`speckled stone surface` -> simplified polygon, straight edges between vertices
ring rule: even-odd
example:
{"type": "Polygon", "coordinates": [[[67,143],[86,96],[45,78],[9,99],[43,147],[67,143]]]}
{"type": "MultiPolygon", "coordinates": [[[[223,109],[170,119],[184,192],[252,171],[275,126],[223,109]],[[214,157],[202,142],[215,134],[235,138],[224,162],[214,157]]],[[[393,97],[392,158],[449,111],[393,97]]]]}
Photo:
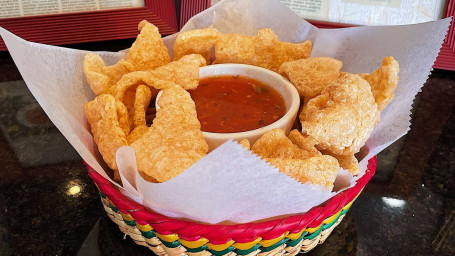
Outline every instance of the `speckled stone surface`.
{"type": "MultiPolygon", "coordinates": [[[[95,186],[88,176],[81,159],[65,139],[49,120],[29,92],[8,53],[0,52],[0,162],[2,166],[0,173],[0,255],[152,255],[151,251],[136,244],[122,233],[104,212],[95,186]]],[[[408,134],[379,155],[378,169],[376,174],[339,225],[325,242],[314,249],[307,255],[455,255],[455,110],[455,72],[435,70],[414,104],[412,127],[408,134]]],[[[74,45],[68,47],[93,50],[118,50],[126,48],[131,44],[130,40],[74,45]]]]}

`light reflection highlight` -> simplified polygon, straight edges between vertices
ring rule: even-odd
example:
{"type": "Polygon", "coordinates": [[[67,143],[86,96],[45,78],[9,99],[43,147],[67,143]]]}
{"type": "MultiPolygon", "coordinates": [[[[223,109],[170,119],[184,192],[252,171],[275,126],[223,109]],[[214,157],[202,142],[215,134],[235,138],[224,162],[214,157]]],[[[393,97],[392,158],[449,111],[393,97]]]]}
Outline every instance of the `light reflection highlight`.
{"type": "Polygon", "coordinates": [[[81,181],[77,179],[76,179],[69,182],[66,187],[66,193],[67,195],[76,197],[80,195],[83,189],[83,185],[81,185],[81,181]]]}
{"type": "Polygon", "coordinates": [[[404,200],[400,199],[386,197],[382,197],[382,201],[387,205],[394,208],[404,208],[404,207],[406,203],[404,200]]]}
{"type": "Polygon", "coordinates": [[[81,187],[77,185],[75,185],[71,187],[68,190],[68,194],[71,195],[76,195],[80,193],[81,191],[81,187]]]}

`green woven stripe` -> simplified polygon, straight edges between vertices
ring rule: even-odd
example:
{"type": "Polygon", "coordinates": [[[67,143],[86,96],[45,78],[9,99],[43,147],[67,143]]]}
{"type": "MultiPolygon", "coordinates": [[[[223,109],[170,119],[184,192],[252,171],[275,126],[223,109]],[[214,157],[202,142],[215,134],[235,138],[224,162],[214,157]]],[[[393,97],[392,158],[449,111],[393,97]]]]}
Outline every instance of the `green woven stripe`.
{"type": "Polygon", "coordinates": [[[289,240],[287,244],[292,247],[296,246],[303,238],[306,234],[308,234],[307,230],[306,232],[305,230],[300,237],[294,240],[289,240]]]}
{"type": "Polygon", "coordinates": [[[236,248],[232,246],[231,246],[226,249],[221,251],[209,250],[210,252],[211,253],[216,256],[221,256],[226,254],[234,250],[236,248]]]}
{"type": "Polygon", "coordinates": [[[148,239],[155,237],[157,236],[155,234],[152,230],[148,231],[145,232],[139,229],[143,237],[144,237],[148,239]]]}
{"type": "Polygon", "coordinates": [[[124,222],[128,225],[132,227],[135,227],[136,225],[135,221],[133,220],[130,221],[123,218],[124,222]]]}
{"type": "Polygon", "coordinates": [[[261,246],[258,242],[257,244],[250,248],[246,250],[242,250],[236,249],[234,252],[239,255],[245,255],[249,254],[258,249],[261,246]]]}
{"type": "Polygon", "coordinates": [[[342,215],[349,211],[350,208],[349,208],[342,210],[341,215],[342,215]]]}
{"type": "Polygon", "coordinates": [[[285,242],[289,240],[289,238],[283,238],[282,240],[268,247],[263,247],[261,250],[261,251],[266,252],[270,251],[280,246],[285,243],[285,242]]]}
{"type": "Polygon", "coordinates": [[[109,204],[109,208],[111,208],[115,213],[120,214],[119,210],[117,209],[119,208],[117,208],[111,204],[109,204]]]}
{"type": "Polygon", "coordinates": [[[181,245],[181,243],[177,240],[173,242],[167,242],[163,240],[160,239],[160,240],[166,247],[171,248],[175,248],[181,245]]]}
{"type": "Polygon", "coordinates": [[[98,191],[100,195],[103,199],[106,199],[106,196],[100,191],[98,191]]]}
{"type": "Polygon", "coordinates": [[[330,223],[326,224],[324,224],[322,225],[322,229],[324,230],[329,228],[335,224],[343,214],[341,214],[330,223]]]}
{"type": "Polygon", "coordinates": [[[321,228],[320,228],[313,233],[308,235],[309,236],[304,237],[304,239],[308,240],[312,240],[314,238],[319,235],[322,230],[322,225],[321,228]]]}
{"type": "Polygon", "coordinates": [[[184,246],[187,250],[188,252],[195,253],[203,251],[208,249],[209,248],[205,245],[203,245],[203,246],[195,248],[188,248],[184,246]]]}

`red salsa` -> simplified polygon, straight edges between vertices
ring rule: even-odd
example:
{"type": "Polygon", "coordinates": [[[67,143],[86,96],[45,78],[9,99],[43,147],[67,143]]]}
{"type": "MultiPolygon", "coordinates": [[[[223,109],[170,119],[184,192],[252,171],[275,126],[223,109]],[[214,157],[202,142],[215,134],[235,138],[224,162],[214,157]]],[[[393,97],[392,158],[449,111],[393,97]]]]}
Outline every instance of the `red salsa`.
{"type": "Polygon", "coordinates": [[[268,85],[255,79],[239,76],[213,76],[215,77],[202,78],[197,89],[189,91],[193,100],[195,101],[198,118],[201,124],[202,131],[218,133],[231,133],[247,131],[257,129],[268,125],[278,120],[284,115],[286,111],[283,97],[274,89],[268,85]]]}

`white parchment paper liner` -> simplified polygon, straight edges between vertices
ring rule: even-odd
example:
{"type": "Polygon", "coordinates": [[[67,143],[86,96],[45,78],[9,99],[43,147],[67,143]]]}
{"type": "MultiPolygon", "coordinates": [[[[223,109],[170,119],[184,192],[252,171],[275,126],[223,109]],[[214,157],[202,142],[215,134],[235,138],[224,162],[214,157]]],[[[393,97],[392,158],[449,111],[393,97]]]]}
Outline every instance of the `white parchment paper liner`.
{"type": "MultiPolygon", "coordinates": [[[[51,120],[88,164],[118,187],[122,193],[150,208],[171,217],[185,218],[208,223],[232,222],[241,223],[294,213],[303,213],[334,195],[320,186],[299,183],[279,172],[234,142],[227,142],[177,177],[165,183],[153,184],[144,181],[135,171],[134,154],[129,147],[121,148],[117,153],[124,188],[111,180],[103,169],[104,164],[95,145],[83,112],[83,105],[95,97],[85,80],[82,69],[83,58],[87,52],[83,51],[28,42],[0,27],[0,33],[24,80],[32,93],[51,120]]],[[[359,27],[327,30],[315,28],[276,0],[225,0],[192,18],[182,30],[189,30],[197,28],[213,27],[224,33],[240,33],[254,35],[259,28],[268,27],[274,30],[281,40],[295,43],[308,39],[313,41],[313,56],[328,56],[344,61],[343,71],[358,73],[370,73],[380,66],[384,56],[393,56],[400,64],[400,79],[394,99],[382,113],[380,123],[373,132],[365,147],[368,154],[360,161],[362,173],[366,168],[367,160],[378,153],[406,133],[410,124],[410,110],[414,97],[427,79],[445,36],[450,23],[449,19],[413,25],[397,26],[359,27]]],[[[107,64],[113,64],[124,56],[125,52],[98,52],[107,64]]],[[[175,35],[165,38],[165,44],[171,53],[175,35]]],[[[354,184],[354,180],[343,172],[341,183],[354,184]]]]}

